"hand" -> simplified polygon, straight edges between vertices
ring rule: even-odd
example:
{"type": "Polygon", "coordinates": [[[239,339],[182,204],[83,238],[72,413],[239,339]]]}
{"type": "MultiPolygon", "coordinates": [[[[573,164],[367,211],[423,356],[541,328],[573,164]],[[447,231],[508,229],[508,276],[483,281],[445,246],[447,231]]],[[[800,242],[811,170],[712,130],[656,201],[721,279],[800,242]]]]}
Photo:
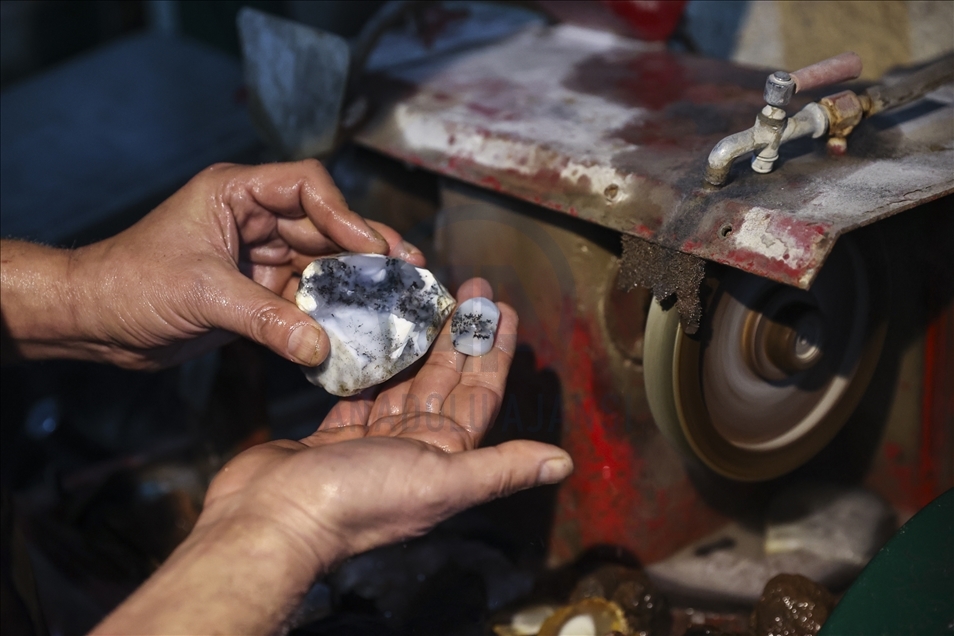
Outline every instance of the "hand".
{"type": "MultiPolygon", "coordinates": [[[[193,536],[184,543],[152,579],[100,627],[104,631],[126,631],[132,616],[149,617],[149,624],[135,623],[142,631],[273,631],[292,611],[315,577],[348,556],[424,533],[440,521],[465,508],[530,487],[560,481],[573,469],[569,456],[557,447],[527,440],[510,441],[496,447],[476,448],[499,409],[515,347],[517,318],[512,308],[499,304],[501,315],[495,347],[489,355],[475,359],[456,352],[450,344],[449,321],[422,365],[367,394],[339,402],[316,432],[302,441],[277,440],[245,451],[227,464],[212,483],[193,536]],[[229,528],[242,528],[235,556],[228,558],[229,528]],[[230,598],[222,599],[219,579],[230,582],[230,598]],[[190,585],[189,571],[205,581],[190,585]],[[249,603],[234,602],[248,589],[249,603]],[[161,605],[149,601],[162,597],[161,605]]],[[[490,297],[487,281],[475,279],[461,287],[459,301],[478,295],[490,297]]]]}
{"type": "MultiPolygon", "coordinates": [[[[495,345],[490,354],[477,358],[458,353],[450,343],[449,320],[421,367],[354,398],[339,400],[316,433],[298,442],[278,441],[254,448],[237,457],[224,468],[210,487],[206,502],[206,519],[215,519],[222,509],[234,510],[238,498],[248,510],[272,510],[276,520],[295,519],[303,540],[324,535],[322,559],[335,561],[373,547],[423,533],[451,514],[480,502],[540,483],[541,476],[547,483],[564,478],[571,465],[567,454],[553,447],[525,441],[474,451],[499,409],[516,342],[517,315],[511,307],[500,304],[501,316],[495,345]],[[542,469],[545,458],[553,458],[554,464],[542,469]],[[329,555],[328,545],[337,546],[329,555]]],[[[489,282],[475,278],[461,287],[459,301],[476,296],[492,297],[489,282]]]]}
{"type": "Polygon", "coordinates": [[[171,365],[215,347],[241,334],[302,365],[317,366],[327,355],[329,343],[318,325],[292,303],[300,272],[313,258],[341,251],[388,254],[423,266],[423,255],[386,226],[365,220],[350,210],[325,170],[316,160],[295,163],[248,166],[219,164],[206,169],[135,225],[115,237],[70,252],[5,241],[3,245],[3,291],[12,301],[3,303],[3,317],[12,338],[27,357],[86,357],[134,368],[155,368],[171,365]],[[29,266],[29,250],[45,250],[43,270],[53,279],[50,289],[37,293],[37,271],[29,266]],[[20,297],[30,310],[18,311],[16,286],[26,290],[20,297]],[[35,306],[45,296],[57,301],[46,308],[35,306]]]}

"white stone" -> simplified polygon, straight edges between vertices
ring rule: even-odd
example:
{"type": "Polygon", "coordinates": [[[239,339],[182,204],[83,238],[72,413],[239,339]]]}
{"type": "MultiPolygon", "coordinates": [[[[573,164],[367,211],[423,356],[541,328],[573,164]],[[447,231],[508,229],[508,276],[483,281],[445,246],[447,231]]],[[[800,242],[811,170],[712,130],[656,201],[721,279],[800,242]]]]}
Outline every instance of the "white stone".
{"type": "Polygon", "coordinates": [[[598,636],[596,623],[593,617],[588,614],[583,614],[573,617],[564,624],[560,629],[559,636],[598,636]]]}
{"type": "Polygon", "coordinates": [[[451,320],[451,332],[453,345],[456,350],[467,355],[480,356],[487,354],[493,347],[500,314],[499,310],[492,300],[482,297],[475,297],[461,303],[451,320]]]}
{"type": "Polygon", "coordinates": [[[514,615],[512,618],[510,626],[514,636],[534,636],[538,634],[543,623],[548,618],[555,613],[555,608],[550,605],[536,605],[522,610],[514,615]]]}
{"type": "Polygon", "coordinates": [[[829,484],[801,484],[778,492],[769,504],[765,540],[765,553],[771,555],[798,551],[811,553],[830,561],[841,561],[861,568],[870,560],[895,530],[893,510],[881,497],[859,486],[845,486],[829,484]]]}
{"type": "Polygon", "coordinates": [[[431,272],[400,260],[378,255],[346,254],[314,260],[304,271],[296,297],[297,306],[314,318],[327,333],[331,347],[328,357],[319,367],[305,369],[306,378],[333,394],[341,396],[353,395],[364,389],[384,382],[423,356],[434,341],[456,303],[448,291],[436,280],[431,272]]]}

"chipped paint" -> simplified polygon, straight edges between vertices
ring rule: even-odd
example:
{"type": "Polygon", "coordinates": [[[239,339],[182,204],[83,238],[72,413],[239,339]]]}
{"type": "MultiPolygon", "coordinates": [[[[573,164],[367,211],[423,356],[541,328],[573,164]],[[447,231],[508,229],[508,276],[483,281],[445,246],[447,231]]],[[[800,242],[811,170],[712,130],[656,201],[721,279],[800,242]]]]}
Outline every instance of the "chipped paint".
{"type": "Polygon", "coordinates": [[[791,259],[800,260],[803,252],[802,247],[794,241],[785,239],[789,237],[777,237],[768,231],[773,218],[772,211],[764,208],[756,207],[746,212],[741,228],[731,234],[737,248],[751,250],[771,259],[787,261],[791,259]]]}
{"type": "MultiPolygon", "coordinates": [[[[486,78],[496,70],[482,58],[468,58],[455,65],[453,73],[432,78],[431,90],[418,92],[407,101],[396,105],[393,116],[404,147],[414,152],[453,158],[455,163],[465,162],[473,166],[534,178],[544,169],[557,172],[566,187],[603,192],[612,186],[617,188],[616,205],[625,202],[631,196],[624,186],[632,177],[611,166],[614,153],[629,146],[623,142],[594,146],[591,141],[607,127],[620,128],[641,112],[596,95],[582,95],[576,91],[553,85],[547,66],[556,58],[567,67],[580,63],[586,55],[626,46],[628,41],[615,35],[569,26],[543,38],[542,46],[533,48],[503,77],[488,82],[486,78]],[[575,125],[567,128],[565,119],[571,110],[575,125]],[[483,119],[492,126],[484,128],[477,123],[483,119]]],[[[412,72],[401,80],[414,81],[418,73],[412,72]]]]}
{"type": "Polygon", "coordinates": [[[735,251],[730,253],[730,259],[736,264],[744,264],[746,253],[750,259],[761,258],[775,264],[761,265],[758,269],[789,269],[793,277],[799,277],[798,272],[810,268],[818,248],[818,242],[824,239],[824,227],[815,233],[805,231],[805,225],[793,225],[780,211],[758,207],[754,207],[746,211],[739,229],[729,228],[729,237],[735,245],[735,251]]]}
{"type": "MultiPolygon", "coordinates": [[[[417,165],[668,247],[803,288],[809,287],[840,234],[954,191],[954,106],[949,99],[926,99],[896,112],[882,113],[862,122],[849,137],[847,155],[834,159],[825,154],[822,141],[802,139],[783,146],[776,171],[766,175],[754,174],[743,159],[734,166],[727,186],[715,191],[702,187],[706,155],[722,137],[749,127],[761,106],[765,71],[740,67],[727,62],[672,54],[619,36],[562,25],[531,28],[497,44],[389,72],[387,78],[409,89],[388,103],[356,138],[360,143],[417,165]],[[728,241],[717,231],[727,223],[735,229],[728,241]]],[[[820,95],[799,94],[790,105],[792,113],[820,95]]],[[[369,79],[368,93],[388,83],[369,79]]]]}

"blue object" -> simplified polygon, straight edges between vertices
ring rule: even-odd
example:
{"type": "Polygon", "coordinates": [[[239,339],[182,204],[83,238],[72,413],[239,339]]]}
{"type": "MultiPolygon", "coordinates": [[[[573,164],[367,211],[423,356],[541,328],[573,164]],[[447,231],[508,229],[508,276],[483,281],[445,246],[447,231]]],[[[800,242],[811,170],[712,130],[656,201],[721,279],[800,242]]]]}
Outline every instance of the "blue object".
{"type": "Polygon", "coordinates": [[[721,59],[730,59],[735,49],[737,38],[749,6],[748,0],[693,0],[687,4],[684,16],[686,32],[698,49],[697,53],[705,57],[713,57],[721,59]]]}
{"type": "Polygon", "coordinates": [[[119,40],[6,90],[0,96],[0,232],[4,236],[30,239],[55,244],[86,240],[131,223],[205,167],[215,162],[253,158],[259,145],[247,113],[239,61],[194,41],[149,33],[119,40]]]}

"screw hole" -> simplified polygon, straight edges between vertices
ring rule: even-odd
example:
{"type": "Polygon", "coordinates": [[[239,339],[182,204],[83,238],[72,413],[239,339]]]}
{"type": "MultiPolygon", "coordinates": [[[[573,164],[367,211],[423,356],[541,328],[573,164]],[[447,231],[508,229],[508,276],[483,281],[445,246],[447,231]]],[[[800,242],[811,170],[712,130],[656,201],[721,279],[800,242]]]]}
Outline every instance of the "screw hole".
{"type": "Polygon", "coordinates": [[[733,229],[730,224],[723,224],[719,230],[719,236],[722,238],[726,238],[732,233],[733,229]]]}

